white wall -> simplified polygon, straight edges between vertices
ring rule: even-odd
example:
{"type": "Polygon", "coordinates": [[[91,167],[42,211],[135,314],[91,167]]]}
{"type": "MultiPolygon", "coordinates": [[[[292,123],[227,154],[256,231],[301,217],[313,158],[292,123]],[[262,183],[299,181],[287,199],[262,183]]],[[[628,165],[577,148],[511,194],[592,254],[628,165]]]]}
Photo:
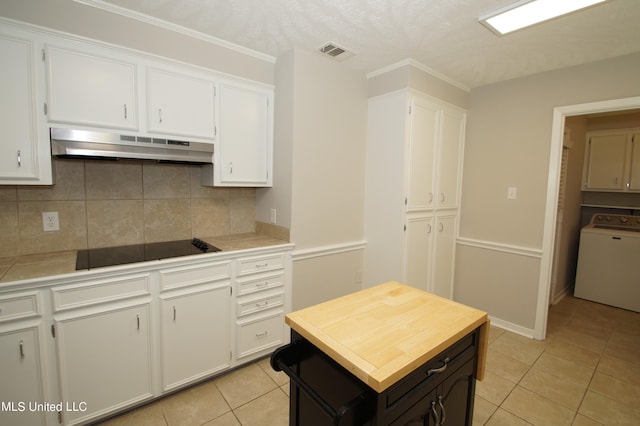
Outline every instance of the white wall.
{"type": "Polygon", "coordinates": [[[458,301],[484,310],[504,324],[526,334],[533,334],[537,318],[537,306],[541,261],[546,254],[543,249],[543,238],[549,171],[553,115],[554,107],[638,96],[640,92],[640,81],[637,77],[637,71],[640,67],[640,53],[604,61],[538,74],[474,89],[470,94],[467,127],[460,230],[457,256],[454,298],[458,301]],[[517,200],[508,200],[506,195],[508,186],[517,186],[517,200]],[[514,259],[524,259],[514,264],[514,259]]]}
{"type": "Polygon", "coordinates": [[[276,129],[275,134],[276,152],[273,188],[259,191],[257,204],[258,220],[267,221],[270,208],[284,209],[290,204],[290,210],[277,225],[286,226],[289,220],[291,240],[295,245],[293,275],[293,308],[298,309],[361,289],[358,272],[362,270],[362,250],[364,242],[364,164],[366,140],[366,82],[364,74],[350,70],[341,64],[318,54],[297,49],[279,58],[276,68],[276,129]]]}

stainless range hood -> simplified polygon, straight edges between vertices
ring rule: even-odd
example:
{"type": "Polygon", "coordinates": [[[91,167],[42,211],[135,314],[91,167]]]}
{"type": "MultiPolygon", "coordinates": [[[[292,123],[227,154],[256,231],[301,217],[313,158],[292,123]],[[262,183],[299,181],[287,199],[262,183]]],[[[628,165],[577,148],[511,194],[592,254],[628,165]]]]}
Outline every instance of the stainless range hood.
{"type": "Polygon", "coordinates": [[[162,138],[155,138],[106,132],[101,132],[69,129],[65,128],[50,128],[52,156],[61,157],[79,157],[113,159],[130,159],[153,160],[163,162],[175,162],[201,164],[213,164],[213,144],[207,143],[177,140],[162,138]]]}

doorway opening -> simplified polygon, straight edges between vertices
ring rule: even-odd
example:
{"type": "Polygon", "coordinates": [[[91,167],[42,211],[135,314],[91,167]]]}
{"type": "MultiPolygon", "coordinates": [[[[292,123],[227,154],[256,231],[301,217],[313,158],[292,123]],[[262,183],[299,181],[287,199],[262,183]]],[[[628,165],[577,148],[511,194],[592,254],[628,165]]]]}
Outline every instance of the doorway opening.
{"type": "Polygon", "coordinates": [[[558,203],[560,192],[560,184],[562,167],[563,143],[565,139],[565,122],[567,117],[615,111],[621,111],[640,108],[640,97],[618,99],[558,107],[554,108],[552,130],[549,170],[543,240],[543,252],[541,261],[535,329],[535,338],[543,340],[546,334],[548,310],[551,293],[551,286],[553,274],[554,246],[555,246],[558,211],[558,203]]]}

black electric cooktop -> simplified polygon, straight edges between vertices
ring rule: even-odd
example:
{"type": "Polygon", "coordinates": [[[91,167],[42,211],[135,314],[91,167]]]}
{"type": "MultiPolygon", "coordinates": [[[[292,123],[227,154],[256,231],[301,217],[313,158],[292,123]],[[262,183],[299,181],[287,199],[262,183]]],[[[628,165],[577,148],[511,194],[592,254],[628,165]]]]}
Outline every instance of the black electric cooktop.
{"type": "Polygon", "coordinates": [[[146,261],[154,260],[220,251],[220,249],[205,242],[199,239],[195,239],[153,243],[100,248],[77,251],[76,270],[81,270],[146,261]]]}

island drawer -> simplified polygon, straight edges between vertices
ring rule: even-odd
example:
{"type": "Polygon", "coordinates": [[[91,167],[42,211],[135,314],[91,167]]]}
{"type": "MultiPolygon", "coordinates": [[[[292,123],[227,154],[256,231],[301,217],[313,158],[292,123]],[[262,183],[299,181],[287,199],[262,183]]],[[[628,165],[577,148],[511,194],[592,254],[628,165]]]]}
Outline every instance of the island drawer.
{"type": "Polygon", "coordinates": [[[397,383],[389,388],[385,393],[386,397],[386,406],[388,411],[392,411],[395,404],[401,404],[404,406],[414,400],[419,400],[429,388],[437,385],[453,371],[465,362],[474,357],[475,353],[476,340],[478,331],[475,331],[464,337],[408,375],[397,383]]]}

